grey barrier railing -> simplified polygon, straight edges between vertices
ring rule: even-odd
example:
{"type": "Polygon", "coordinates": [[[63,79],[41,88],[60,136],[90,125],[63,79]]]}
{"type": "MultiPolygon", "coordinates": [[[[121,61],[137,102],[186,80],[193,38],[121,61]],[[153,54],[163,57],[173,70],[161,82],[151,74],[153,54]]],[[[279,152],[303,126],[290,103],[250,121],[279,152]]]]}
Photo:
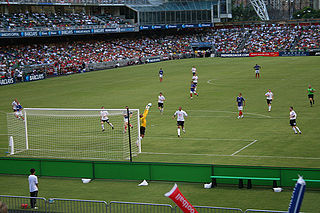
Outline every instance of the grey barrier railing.
{"type": "Polygon", "coordinates": [[[31,198],[33,197],[17,196],[12,196],[0,195],[0,201],[1,201],[7,205],[8,207],[9,212],[20,212],[31,208],[30,203],[31,203],[31,199],[35,199],[35,206],[37,207],[37,211],[42,212],[47,212],[47,210],[46,199],[41,197],[31,198]]]}
{"type": "Polygon", "coordinates": [[[108,206],[107,202],[103,201],[85,200],[69,199],[65,199],[51,198],[48,200],[47,207],[47,213],[66,212],[70,213],[74,212],[81,213],[104,213],[108,212],[108,206]]]}
{"type": "Polygon", "coordinates": [[[165,204],[159,204],[145,203],[125,202],[121,202],[111,201],[109,205],[109,213],[173,213],[175,208],[174,209],[171,205],[165,204]]]}
{"type": "MultiPolygon", "coordinates": [[[[24,212],[53,213],[75,213],[73,212],[82,213],[183,213],[177,206],[172,206],[168,204],[141,203],[135,202],[125,202],[111,201],[109,204],[105,201],[86,200],[74,199],[68,199],[50,198],[47,200],[41,197],[34,197],[16,196],[0,195],[0,200],[8,206],[8,212],[13,213],[19,212],[20,213],[24,212]],[[31,199],[36,199],[36,211],[30,208],[31,199]]],[[[244,211],[238,208],[215,207],[203,206],[194,206],[199,213],[243,213],[244,211]]],[[[262,210],[248,209],[244,213],[254,213],[258,212],[267,213],[286,213],[286,211],[262,210]]]]}
{"type": "Polygon", "coordinates": [[[258,210],[252,209],[248,209],[244,212],[247,213],[254,213],[258,212],[269,213],[287,213],[287,211],[281,211],[267,210],[258,210]]]}
{"type": "MultiPolygon", "coordinates": [[[[194,207],[198,212],[199,213],[243,213],[243,211],[241,209],[235,208],[216,207],[202,206],[194,206],[194,207]]],[[[182,209],[181,211],[177,206],[175,212],[176,213],[182,213],[182,209]]]]}

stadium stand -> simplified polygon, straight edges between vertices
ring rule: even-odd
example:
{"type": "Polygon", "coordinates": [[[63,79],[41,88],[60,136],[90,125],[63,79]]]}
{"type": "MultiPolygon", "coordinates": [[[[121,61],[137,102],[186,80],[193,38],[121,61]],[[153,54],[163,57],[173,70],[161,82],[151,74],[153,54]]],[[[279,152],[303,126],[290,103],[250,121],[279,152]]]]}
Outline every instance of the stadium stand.
{"type": "MultiPolygon", "coordinates": [[[[126,60],[134,60],[126,63],[129,65],[138,63],[142,63],[141,58],[146,57],[162,56],[168,59],[174,59],[174,56],[181,54],[194,54],[196,49],[192,49],[192,43],[208,43],[213,45],[209,50],[212,53],[238,53],[288,51],[303,51],[320,48],[320,25],[299,26],[295,25],[258,25],[246,27],[196,29],[182,33],[178,31],[173,31],[165,36],[159,35],[139,36],[135,38],[119,38],[104,40],[74,41],[54,43],[22,45],[5,46],[1,48],[0,55],[0,71],[2,78],[10,76],[15,77],[26,67],[29,67],[28,72],[45,72],[49,75],[56,75],[69,74],[84,71],[88,65],[126,60]]],[[[107,15],[96,18],[83,14],[63,14],[64,19],[57,15],[33,14],[28,15],[24,14],[18,14],[8,17],[2,15],[2,22],[10,25],[34,27],[39,23],[50,23],[54,26],[66,25],[70,24],[65,20],[71,20],[74,25],[94,25],[101,24],[101,20],[108,21],[110,25],[124,21],[107,15]],[[37,20],[31,24],[25,23],[31,18],[37,20]],[[50,22],[42,20],[52,20],[50,22]]]]}
{"type": "Polygon", "coordinates": [[[70,29],[87,28],[85,29],[96,27],[102,28],[113,27],[118,27],[121,25],[130,25],[130,22],[120,17],[113,16],[109,14],[97,15],[89,15],[85,13],[62,13],[64,14],[54,13],[49,14],[43,13],[15,13],[13,14],[0,14],[0,31],[15,30],[36,30],[40,29],[44,30],[63,29],[70,29]]]}
{"type": "Polygon", "coordinates": [[[320,29],[319,25],[311,25],[313,26],[306,27],[300,30],[299,33],[300,33],[299,38],[295,47],[295,49],[300,50],[314,49],[319,48],[320,44],[320,29]]]}

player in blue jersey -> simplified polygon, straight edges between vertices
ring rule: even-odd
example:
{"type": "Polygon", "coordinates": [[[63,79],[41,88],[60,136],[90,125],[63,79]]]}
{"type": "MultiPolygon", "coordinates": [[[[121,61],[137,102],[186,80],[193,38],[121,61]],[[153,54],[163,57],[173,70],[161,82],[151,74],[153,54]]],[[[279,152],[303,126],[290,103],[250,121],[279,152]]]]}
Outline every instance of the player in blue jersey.
{"type": "Polygon", "coordinates": [[[253,68],[254,68],[256,74],[256,78],[260,79],[258,78],[260,78],[260,71],[261,65],[260,67],[257,63],[253,68]]]}
{"type": "Polygon", "coordinates": [[[236,99],[237,105],[239,112],[238,119],[241,118],[243,118],[243,114],[242,112],[243,108],[245,105],[245,99],[243,98],[241,93],[239,93],[239,95],[236,99]]]}
{"type": "Polygon", "coordinates": [[[20,120],[20,117],[23,121],[24,119],[22,112],[23,108],[19,102],[17,102],[16,109],[16,111],[14,113],[15,117],[20,120]]]}
{"type": "Polygon", "coordinates": [[[196,91],[196,86],[193,81],[191,81],[190,92],[190,97],[192,100],[192,97],[193,99],[192,94],[194,94],[198,96],[198,93],[196,91]]]}
{"type": "Polygon", "coordinates": [[[159,77],[161,83],[163,79],[163,73],[164,73],[161,67],[159,71],[159,77]]]}

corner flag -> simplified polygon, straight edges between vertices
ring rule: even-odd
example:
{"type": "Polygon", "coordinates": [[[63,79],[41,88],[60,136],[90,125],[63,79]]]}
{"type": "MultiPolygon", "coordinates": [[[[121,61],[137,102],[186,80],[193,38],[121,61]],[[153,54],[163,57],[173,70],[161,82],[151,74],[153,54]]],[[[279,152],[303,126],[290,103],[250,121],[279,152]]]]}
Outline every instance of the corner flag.
{"type": "Polygon", "coordinates": [[[298,180],[296,184],[292,195],[290,204],[289,205],[288,213],[299,213],[299,212],[302,202],[304,195],[306,184],[306,183],[300,175],[298,180]]]}

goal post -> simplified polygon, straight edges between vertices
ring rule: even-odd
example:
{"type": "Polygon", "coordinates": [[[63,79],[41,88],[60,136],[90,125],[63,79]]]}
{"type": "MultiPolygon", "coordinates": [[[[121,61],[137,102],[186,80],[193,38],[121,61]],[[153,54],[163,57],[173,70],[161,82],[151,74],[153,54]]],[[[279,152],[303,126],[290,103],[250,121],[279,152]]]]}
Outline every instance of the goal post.
{"type": "Polygon", "coordinates": [[[127,109],[73,109],[51,108],[24,108],[24,120],[16,118],[12,112],[7,114],[8,135],[13,137],[12,143],[13,151],[9,154],[19,157],[37,157],[52,158],[75,159],[110,160],[126,160],[130,159],[130,152],[134,156],[141,153],[139,109],[129,109],[130,123],[133,127],[125,127],[126,123],[124,118],[127,113],[127,109]],[[108,120],[101,122],[101,111],[106,112],[108,120]],[[128,128],[130,128],[130,138],[128,132],[128,128]]]}

